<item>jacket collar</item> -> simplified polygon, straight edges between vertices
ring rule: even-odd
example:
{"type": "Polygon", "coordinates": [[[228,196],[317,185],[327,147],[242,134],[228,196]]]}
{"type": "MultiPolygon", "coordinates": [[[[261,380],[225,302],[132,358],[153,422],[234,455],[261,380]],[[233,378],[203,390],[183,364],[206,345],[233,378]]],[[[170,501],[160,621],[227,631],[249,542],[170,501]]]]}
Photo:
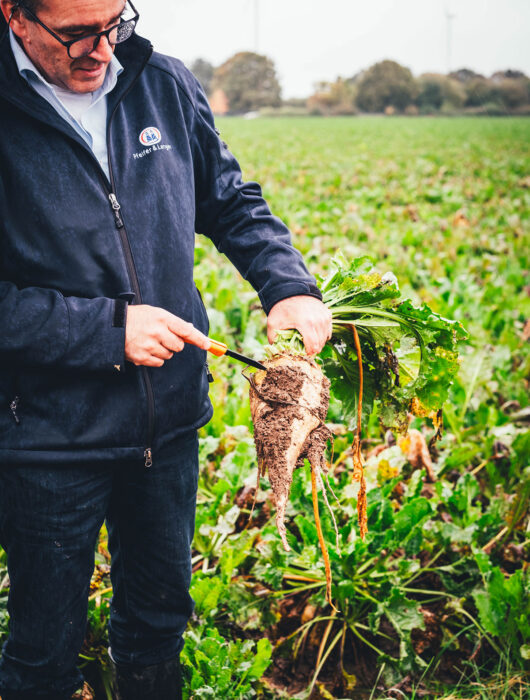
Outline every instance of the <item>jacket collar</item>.
{"type": "MultiPolygon", "coordinates": [[[[79,140],[74,130],[63,122],[49,103],[34,91],[20,75],[10,45],[7,35],[0,46],[0,96],[11,102],[24,111],[55,127],[59,127],[75,139],[79,140]]],[[[109,116],[113,109],[129,89],[143,70],[152,53],[152,44],[147,40],[135,34],[130,39],[116,47],[116,56],[124,68],[113,91],[109,95],[108,112],[109,116]]],[[[0,37],[4,32],[7,23],[0,12],[0,37]]]]}

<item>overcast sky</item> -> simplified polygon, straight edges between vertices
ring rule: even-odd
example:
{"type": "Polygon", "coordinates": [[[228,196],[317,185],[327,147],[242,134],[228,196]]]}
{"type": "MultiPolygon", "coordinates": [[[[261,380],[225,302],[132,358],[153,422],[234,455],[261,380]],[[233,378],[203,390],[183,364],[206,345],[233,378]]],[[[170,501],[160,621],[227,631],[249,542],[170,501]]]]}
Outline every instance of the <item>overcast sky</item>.
{"type": "Polygon", "coordinates": [[[305,97],[312,93],[315,82],[351,76],[381,59],[392,59],[410,68],[415,75],[429,71],[445,73],[450,69],[467,67],[487,75],[507,68],[520,69],[530,76],[530,0],[351,0],[140,0],[134,0],[141,17],[137,32],[150,38],[156,50],[179,57],[188,65],[199,56],[218,66],[237,51],[256,50],[274,59],[285,97],[305,97]],[[449,67],[447,12],[451,15],[451,46],[449,67]],[[256,32],[256,8],[259,8],[259,33],[256,32]]]}

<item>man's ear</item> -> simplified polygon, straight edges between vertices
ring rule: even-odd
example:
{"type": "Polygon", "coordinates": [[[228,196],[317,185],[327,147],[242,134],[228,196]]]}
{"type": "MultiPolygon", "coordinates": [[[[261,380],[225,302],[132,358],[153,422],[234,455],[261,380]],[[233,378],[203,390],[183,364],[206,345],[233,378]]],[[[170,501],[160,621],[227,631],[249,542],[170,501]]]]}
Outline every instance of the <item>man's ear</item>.
{"type": "Polygon", "coordinates": [[[14,0],[0,0],[0,8],[5,19],[6,23],[8,23],[12,12],[14,11],[17,4],[14,0]]]}
{"type": "Polygon", "coordinates": [[[26,26],[27,20],[21,11],[18,0],[0,0],[0,8],[7,24],[10,22],[10,26],[18,37],[23,38],[26,32],[26,26]]]}

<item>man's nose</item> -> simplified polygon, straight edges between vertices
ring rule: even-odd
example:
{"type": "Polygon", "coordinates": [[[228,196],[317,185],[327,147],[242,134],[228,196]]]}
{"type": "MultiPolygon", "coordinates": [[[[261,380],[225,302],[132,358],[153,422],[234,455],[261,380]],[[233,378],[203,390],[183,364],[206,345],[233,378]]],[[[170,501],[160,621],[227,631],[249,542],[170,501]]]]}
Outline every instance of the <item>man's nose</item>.
{"type": "Polygon", "coordinates": [[[109,42],[106,36],[100,37],[96,47],[89,55],[92,58],[101,62],[109,62],[112,58],[113,52],[113,48],[109,42]]]}

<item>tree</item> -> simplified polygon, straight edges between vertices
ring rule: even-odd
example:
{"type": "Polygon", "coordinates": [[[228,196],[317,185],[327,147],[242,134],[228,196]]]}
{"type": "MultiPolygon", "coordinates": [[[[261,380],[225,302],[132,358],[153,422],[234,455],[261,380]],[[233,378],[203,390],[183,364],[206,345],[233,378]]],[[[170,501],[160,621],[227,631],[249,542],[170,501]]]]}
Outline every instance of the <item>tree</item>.
{"type": "Polygon", "coordinates": [[[473,107],[480,107],[487,103],[496,101],[496,90],[494,84],[487,79],[482,77],[478,77],[463,83],[466,91],[466,106],[473,107]]]}
{"type": "Polygon", "coordinates": [[[418,79],[419,89],[417,100],[417,105],[424,111],[435,111],[439,110],[443,103],[444,98],[442,84],[443,80],[443,76],[432,74],[424,74],[418,79]]]}
{"type": "Polygon", "coordinates": [[[236,54],[215,70],[214,77],[214,88],[221,88],[227,96],[231,113],[240,113],[256,110],[262,107],[270,106],[275,107],[281,105],[281,89],[277,78],[274,64],[268,57],[251,52],[241,52],[236,54]]]}
{"type": "Polygon", "coordinates": [[[492,74],[490,79],[494,82],[501,82],[505,79],[527,79],[525,73],[519,70],[509,69],[502,71],[498,71],[492,74]]]}
{"type": "Polygon", "coordinates": [[[466,95],[465,106],[472,108],[492,107],[496,105],[500,108],[513,109],[524,106],[530,102],[530,94],[529,89],[530,81],[522,71],[510,69],[494,72],[490,79],[469,69],[464,68],[449,74],[450,77],[459,82],[465,90],[466,95]]]}
{"type": "Polygon", "coordinates": [[[471,81],[478,79],[484,79],[484,76],[470,69],[466,68],[462,68],[449,73],[449,78],[453,79],[461,83],[468,83],[471,81]]]}
{"type": "Polygon", "coordinates": [[[214,74],[214,66],[210,63],[202,58],[198,58],[193,63],[190,69],[191,71],[200,82],[206,94],[209,96],[211,93],[212,82],[214,74]]]}
{"type": "Polygon", "coordinates": [[[496,91],[501,102],[508,109],[514,109],[530,103],[530,82],[526,77],[520,78],[504,78],[496,87],[496,91]]]}
{"type": "Polygon", "coordinates": [[[420,76],[418,80],[419,92],[417,99],[417,103],[422,112],[441,110],[450,112],[462,108],[466,100],[466,94],[465,89],[462,83],[445,75],[436,73],[427,73],[420,76]]]}
{"type": "Polygon", "coordinates": [[[359,82],[356,102],[358,107],[364,111],[371,112],[382,112],[389,107],[402,110],[415,101],[418,93],[418,86],[410,70],[391,60],[386,60],[375,64],[369,68],[359,82]]]}
{"type": "Polygon", "coordinates": [[[307,101],[307,108],[312,113],[324,115],[348,115],[356,113],[355,102],[356,89],[352,81],[343,79],[339,77],[334,83],[325,82],[321,82],[316,85],[316,91],[307,101]]]}

